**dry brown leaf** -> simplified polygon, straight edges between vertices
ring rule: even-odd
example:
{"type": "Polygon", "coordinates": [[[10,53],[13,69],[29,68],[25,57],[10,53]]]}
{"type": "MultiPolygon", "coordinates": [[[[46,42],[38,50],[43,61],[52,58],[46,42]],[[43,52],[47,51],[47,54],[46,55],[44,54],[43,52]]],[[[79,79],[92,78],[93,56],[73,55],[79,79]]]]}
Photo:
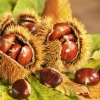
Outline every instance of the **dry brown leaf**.
{"type": "Polygon", "coordinates": [[[76,95],[79,99],[80,100],[100,100],[100,82],[97,84],[93,86],[94,85],[90,86],[87,86],[82,84],[78,84],[68,78],[67,76],[63,75],[63,83],[62,81],[61,85],[60,85],[55,89],[57,90],[63,93],[63,94],[70,95],[71,95],[70,92],[71,90],[73,92],[72,88],[73,89],[74,89],[76,95]],[[71,88],[71,89],[68,88],[72,87],[71,88]]]}
{"type": "MultiPolygon", "coordinates": [[[[68,95],[69,92],[67,90],[66,92],[64,88],[62,88],[64,84],[65,85],[68,87],[68,86],[74,89],[75,93],[75,94],[80,95],[80,94],[84,96],[89,96],[90,93],[87,87],[88,86],[86,86],[82,84],[78,84],[71,80],[66,76],[63,77],[63,82],[60,84],[62,85],[60,85],[56,88],[57,90],[62,92],[64,94],[68,95]]],[[[64,87],[65,87],[65,86],[64,85],[64,87]]]]}
{"type": "Polygon", "coordinates": [[[66,79],[66,84],[67,84],[72,87],[74,88],[76,94],[89,95],[90,94],[88,89],[85,85],[81,84],[78,84],[74,82],[67,78],[66,79]]]}
{"type": "MultiPolygon", "coordinates": [[[[92,98],[96,98],[100,97],[100,82],[96,85],[92,86],[88,86],[88,88],[90,92],[90,97],[92,98]]],[[[99,98],[99,100],[100,100],[100,99],[99,98]]]]}
{"type": "Polygon", "coordinates": [[[100,98],[87,98],[81,95],[77,95],[77,96],[79,99],[80,100],[100,100],[100,98]]]}
{"type": "Polygon", "coordinates": [[[72,14],[72,13],[69,2],[68,0],[46,0],[45,6],[42,16],[51,16],[53,18],[53,22],[54,22],[60,18],[65,19],[66,19],[67,16],[71,16],[72,14]]]}
{"type": "Polygon", "coordinates": [[[90,86],[86,86],[82,84],[78,84],[70,80],[69,78],[65,78],[64,81],[67,85],[72,87],[75,91],[75,92],[79,97],[80,98],[85,98],[83,99],[79,99],[82,100],[100,100],[100,82],[97,84],[93,86],[94,85],[90,86]]]}

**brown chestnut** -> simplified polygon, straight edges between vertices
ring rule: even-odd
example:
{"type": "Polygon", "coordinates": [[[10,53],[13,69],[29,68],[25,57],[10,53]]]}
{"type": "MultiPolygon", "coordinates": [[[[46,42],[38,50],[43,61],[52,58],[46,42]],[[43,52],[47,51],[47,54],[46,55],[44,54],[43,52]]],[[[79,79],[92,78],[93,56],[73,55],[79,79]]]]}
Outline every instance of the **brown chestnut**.
{"type": "Polygon", "coordinates": [[[59,85],[59,83],[60,85],[63,79],[62,75],[57,71],[51,68],[44,68],[41,73],[41,77],[40,75],[41,79],[41,82],[45,85],[49,87],[52,87],[53,88],[59,85]]]}
{"type": "Polygon", "coordinates": [[[16,97],[21,99],[25,99],[29,97],[31,93],[31,87],[29,83],[25,80],[24,79],[20,79],[16,81],[15,81],[12,86],[12,94],[16,97]]]}
{"type": "Polygon", "coordinates": [[[7,34],[3,36],[0,38],[0,51],[3,51],[1,52],[6,53],[8,51],[12,44],[14,44],[15,38],[16,38],[14,34],[7,34]]]}
{"type": "Polygon", "coordinates": [[[61,55],[61,60],[64,60],[66,61],[69,60],[67,61],[72,60],[76,57],[78,50],[78,46],[75,42],[69,41],[67,42],[66,42],[62,44],[61,55]]]}
{"type": "Polygon", "coordinates": [[[21,25],[27,28],[28,28],[29,31],[33,33],[36,31],[36,27],[35,23],[34,23],[30,21],[31,22],[26,21],[19,24],[21,24],[21,25]]]}
{"type": "Polygon", "coordinates": [[[22,46],[18,43],[14,43],[16,44],[13,44],[7,53],[7,55],[11,57],[12,59],[16,59],[17,56],[20,51],[22,46]]]}
{"type": "Polygon", "coordinates": [[[82,68],[76,71],[74,79],[75,81],[76,82],[80,84],[90,85],[94,85],[98,83],[100,81],[100,77],[98,72],[95,70],[91,68],[82,68]]]}
{"type": "Polygon", "coordinates": [[[24,45],[19,53],[18,57],[17,58],[18,63],[24,66],[28,64],[29,64],[32,59],[32,52],[31,48],[27,45],[24,45]]]}
{"type": "Polygon", "coordinates": [[[75,38],[74,34],[70,33],[66,35],[64,35],[59,39],[61,43],[62,42],[63,43],[67,41],[71,41],[75,42],[75,38]]]}
{"type": "Polygon", "coordinates": [[[53,31],[50,35],[49,39],[50,41],[53,40],[58,39],[64,35],[70,33],[71,32],[71,28],[65,23],[58,23],[54,25],[53,30],[53,31]]]}

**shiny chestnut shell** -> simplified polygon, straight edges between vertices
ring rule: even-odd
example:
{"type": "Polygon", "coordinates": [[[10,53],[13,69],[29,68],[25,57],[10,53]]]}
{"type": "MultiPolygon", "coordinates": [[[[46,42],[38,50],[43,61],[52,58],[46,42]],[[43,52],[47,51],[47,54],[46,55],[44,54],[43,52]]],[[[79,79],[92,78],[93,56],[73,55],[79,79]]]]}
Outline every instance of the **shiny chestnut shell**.
{"type": "Polygon", "coordinates": [[[12,59],[16,59],[17,56],[20,51],[22,46],[18,43],[14,43],[16,44],[13,44],[7,53],[7,55],[11,57],[12,59]]]}
{"type": "Polygon", "coordinates": [[[79,52],[79,44],[77,43],[77,39],[74,33],[74,31],[73,31],[71,26],[67,25],[67,23],[56,23],[58,24],[54,24],[53,29],[53,30],[48,36],[47,40],[52,41],[58,39],[61,43],[61,54],[60,54],[62,62],[63,61],[71,61],[75,59],[75,57],[76,59],[79,52]]]}
{"type": "Polygon", "coordinates": [[[20,79],[16,81],[15,81],[12,86],[12,94],[16,97],[21,99],[25,99],[29,97],[31,93],[31,87],[29,83],[25,80],[24,79],[20,79]]]}
{"type": "Polygon", "coordinates": [[[61,55],[61,60],[68,61],[72,60],[76,57],[78,50],[78,46],[75,42],[69,41],[67,42],[62,44],[61,55]]]}
{"type": "Polygon", "coordinates": [[[59,23],[55,24],[53,28],[53,32],[51,33],[49,39],[50,41],[58,39],[62,36],[71,32],[71,28],[65,23],[59,23]]]}
{"type": "Polygon", "coordinates": [[[36,31],[36,27],[35,23],[34,23],[30,21],[24,21],[26,22],[22,21],[24,22],[20,23],[21,25],[27,28],[30,32],[34,33],[36,31]]]}
{"type": "Polygon", "coordinates": [[[63,43],[67,41],[71,41],[75,42],[76,38],[75,40],[75,35],[71,33],[70,33],[66,35],[64,35],[59,39],[61,43],[62,42],[63,43]]]}
{"type": "Polygon", "coordinates": [[[63,79],[62,75],[58,72],[55,70],[51,68],[44,68],[41,73],[41,77],[40,75],[41,79],[41,82],[45,85],[49,87],[52,87],[53,88],[59,85],[59,83],[60,85],[63,79]]]}
{"type": "Polygon", "coordinates": [[[18,63],[22,65],[23,66],[24,66],[30,63],[32,59],[32,55],[33,56],[31,48],[27,45],[24,45],[19,53],[18,57],[17,58],[18,63]]]}
{"type": "Polygon", "coordinates": [[[15,36],[14,34],[7,34],[3,36],[0,38],[0,52],[1,50],[4,54],[5,53],[9,50],[11,46],[14,42],[16,37],[15,36]]]}
{"type": "Polygon", "coordinates": [[[100,80],[100,78],[99,73],[95,70],[91,68],[81,68],[83,69],[78,69],[80,70],[76,71],[74,79],[75,81],[76,82],[80,84],[91,85],[97,84],[100,80]]]}

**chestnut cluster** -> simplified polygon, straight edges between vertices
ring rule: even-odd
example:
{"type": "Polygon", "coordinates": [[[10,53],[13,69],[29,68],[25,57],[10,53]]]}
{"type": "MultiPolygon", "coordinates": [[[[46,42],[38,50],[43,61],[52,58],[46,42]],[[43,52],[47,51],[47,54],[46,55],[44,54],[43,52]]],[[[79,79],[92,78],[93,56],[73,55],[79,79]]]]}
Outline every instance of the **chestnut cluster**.
{"type": "Polygon", "coordinates": [[[89,68],[82,68],[76,71],[74,79],[75,81],[76,82],[80,84],[90,85],[94,85],[98,83],[99,83],[100,79],[100,75],[99,74],[95,69],[89,68]]]}
{"type": "Polygon", "coordinates": [[[14,34],[7,34],[3,36],[0,38],[0,51],[1,51],[9,56],[13,59],[17,61],[17,62],[23,66],[24,66],[30,63],[30,62],[32,58],[32,51],[30,47],[26,44],[19,43],[21,42],[19,41],[18,40],[14,34]]]}
{"type": "Polygon", "coordinates": [[[0,52],[1,59],[0,60],[1,65],[0,68],[0,76],[5,80],[7,80],[11,82],[12,83],[18,79],[23,78],[24,78],[30,74],[30,73],[34,72],[39,69],[39,70],[42,69],[41,65],[43,62],[43,56],[42,51],[43,53],[43,48],[44,48],[40,40],[34,34],[36,33],[37,27],[39,23],[40,20],[38,16],[34,10],[30,9],[25,9],[21,11],[16,18],[16,22],[15,20],[12,13],[10,12],[6,12],[2,15],[0,17],[0,52]],[[7,69],[6,72],[5,69],[6,69],[7,69]],[[13,73],[12,71],[13,69],[13,73]],[[4,74],[4,70],[5,72],[4,74]]]}
{"type": "MultiPolygon", "coordinates": [[[[55,69],[53,68],[46,67],[46,69],[45,67],[42,71],[41,69],[40,77],[40,81],[42,84],[52,88],[54,88],[61,84],[63,80],[63,77],[61,73],[55,69]]],[[[15,81],[12,85],[12,94],[16,97],[21,99],[25,99],[29,97],[31,93],[31,87],[29,83],[24,79],[19,79],[15,81]]]]}
{"type": "MultiPolygon", "coordinates": [[[[2,19],[2,23],[0,25],[1,38],[0,39],[0,49],[4,54],[0,54],[4,56],[5,57],[1,60],[7,59],[3,63],[0,68],[0,74],[5,80],[9,80],[13,83],[16,79],[17,81],[13,85],[12,90],[13,94],[23,98],[27,98],[26,93],[25,91],[28,91],[23,87],[27,88],[26,81],[22,80],[17,80],[24,78],[30,74],[33,73],[37,74],[36,72],[37,70],[41,70],[40,79],[41,83],[49,87],[55,88],[56,86],[60,85],[63,81],[63,77],[61,73],[62,69],[65,71],[71,64],[73,67],[77,65],[79,66],[80,62],[78,61],[82,60],[81,61],[86,58],[87,60],[87,54],[89,50],[88,47],[88,42],[84,42],[83,40],[87,40],[87,37],[82,26],[82,29],[80,23],[75,20],[70,21],[58,22],[56,24],[50,23],[50,22],[47,17],[47,20],[45,19],[39,23],[38,21],[40,20],[34,12],[35,11],[26,10],[24,11],[18,15],[17,19],[17,23],[15,24],[14,20],[12,20],[12,15],[8,20],[8,15],[3,17],[2,19]],[[17,61],[19,63],[14,62],[12,59],[13,59],[17,61]],[[49,45],[49,43],[53,44],[54,45],[49,45]],[[8,55],[6,58],[5,54],[8,55]],[[47,23],[45,24],[44,22],[49,22],[47,23]],[[24,96],[20,95],[22,94],[26,96],[24,96]],[[50,24],[50,27],[47,26],[50,24]],[[49,28],[50,28],[51,31],[49,31],[49,28]],[[24,85],[22,87],[21,83],[22,84],[24,85]],[[8,23],[4,23],[8,21],[8,23]],[[51,27],[53,24],[53,28],[51,27]],[[6,61],[10,61],[9,63],[6,61]],[[7,69],[7,71],[3,70],[7,69]],[[43,52],[48,51],[45,53],[43,52]],[[12,58],[11,60],[10,57],[12,58]],[[4,72],[6,73],[1,73],[4,72]]],[[[29,96],[30,93],[27,94],[29,96]]]]}
{"type": "Polygon", "coordinates": [[[56,23],[58,24],[54,24],[53,28],[53,32],[50,33],[48,37],[49,42],[50,41],[53,41],[57,39],[60,39],[58,40],[62,43],[61,54],[61,60],[68,61],[69,61],[73,60],[76,56],[78,52],[78,47],[76,39],[77,41],[77,39],[73,31],[70,26],[65,23],[56,23]]]}
{"type": "Polygon", "coordinates": [[[16,19],[17,19],[17,23],[15,23],[13,16],[11,12],[7,12],[3,14],[5,15],[0,16],[1,17],[0,22],[1,20],[0,25],[0,35],[3,35],[5,31],[6,31],[8,27],[10,27],[14,25],[15,27],[17,25],[22,26],[26,28],[33,34],[34,34],[40,21],[40,19],[34,10],[28,9],[26,9],[24,10],[18,14],[18,15],[16,19]]]}

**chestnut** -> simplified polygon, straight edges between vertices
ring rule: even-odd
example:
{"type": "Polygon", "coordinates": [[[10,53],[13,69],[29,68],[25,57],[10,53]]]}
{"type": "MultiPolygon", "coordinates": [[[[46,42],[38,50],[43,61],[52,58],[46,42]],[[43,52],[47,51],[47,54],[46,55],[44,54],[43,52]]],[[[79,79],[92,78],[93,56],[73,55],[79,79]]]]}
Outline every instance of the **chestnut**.
{"type": "Polygon", "coordinates": [[[71,28],[65,23],[58,23],[56,24],[55,24],[53,28],[53,32],[50,34],[49,39],[50,41],[58,39],[64,35],[70,33],[71,32],[71,28]]]}
{"type": "Polygon", "coordinates": [[[34,23],[30,21],[28,22],[29,21],[24,21],[20,23],[21,25],[27,28],[30,32],[34,33],[36,31],[36,27],[35,23],[34,23]]]}
{"type": "Polygon", "coordinates": [[[12,59],[16,59],[17,56],[20,51],[22,46],[18,43],[14,43],[16,44],[13,44],[7,53],[7,55],[11,57],[12,59]]]}
{"type": "Polygon", "coordinates": [[[65,23],[56,23],[58,24],[54,24],[53,31],[51,34],[49,34],[48,38],[51,42],[53,40],[60,39],[58,40],[62,43],[61,48],[61,52],[60,57],[61,55],[61,60],[67,61],[71,61],[72,60],[77,56],[78,52],[78,44],[76,42],[76,38],[70,26],[69,26],[65,23]]]}
{"type": "Polygon", "coordinates": [[[29,97],[31,93],[31,87],[29,83],[24,79],[20,79],[16,81],[15,81],[12,86],[12,94],[16,97],[21,99],[25,99],[29,97]]]}
{"type": "Polygon", "coordinates": [[[8,51],[12,44],[14,44],[15,38],[16,38],[14,34],[7,34],[3,36],[0,38],[0,51],[3,51],[1,52],[6,53],[8,51]]]}
{"type": "Polygon", "coordinates": [[[41,73],[40,76],[42,84],[46,85],[46,86],[54,88],[60,84],[61,84],[61,83],[63,79],[62,75],[57,71],[55,69],[51,68],[44,68],[41,73]]]}
{"type": "Polygon", "coordinates": [[[32,59],[32,52],[31,48],[27,45],[24,45],[21,49],[21,50],[18,55],[17,60],[17,62],[23,66],[27,65],[28,64],[29,64],[32,59]]]}
{"type": "Polygon", "coordinates": [[[91,68],[82,68],[76,71],[74,79],[75,81],[76,82],[80,84],[90,85],[94,85],[98,83],[100,81],[100,77],[98,72],[95,70],[91,68]]]}
{"type": "Polygon", "coordinates": [[[75,35],[72,33],[68,33],[70,34],[64,35],[59,39],[61,43],[62,42],[63,43],[67,41],[71,41],[75,42],[76,38],[75,40],[75,35]]]}
{"type": "Polygon", "coordinates": [[[68,61],[66,60],[70,61],[68,60],[72,60],[76,57],[78,50],[78,46],[75,42],[69,41],[67,42],[66,42],[62,44],[61,55],[61,60],[68,61]]]}

